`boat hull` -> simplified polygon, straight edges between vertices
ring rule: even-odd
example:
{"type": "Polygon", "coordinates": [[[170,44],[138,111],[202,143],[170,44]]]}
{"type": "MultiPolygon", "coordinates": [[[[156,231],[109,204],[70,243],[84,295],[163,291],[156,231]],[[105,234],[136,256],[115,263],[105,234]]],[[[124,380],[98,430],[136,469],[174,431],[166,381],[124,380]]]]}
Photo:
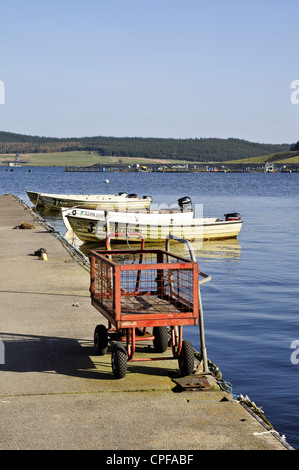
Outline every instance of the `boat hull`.
{"type": "Polygon", "coordinates": [[[40,200],[39,199],[39,194],[38,192],[28,191],[27,190],[27,194],[30,200],[34,206],[42,206],[42,204],[40,200]]]}

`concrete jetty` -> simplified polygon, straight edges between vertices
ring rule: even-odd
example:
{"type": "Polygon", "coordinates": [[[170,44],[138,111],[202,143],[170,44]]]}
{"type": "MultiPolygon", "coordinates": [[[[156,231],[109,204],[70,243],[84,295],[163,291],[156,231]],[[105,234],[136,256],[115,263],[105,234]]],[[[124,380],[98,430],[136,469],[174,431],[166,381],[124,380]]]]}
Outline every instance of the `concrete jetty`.
{"type": "Polygon", "coordinates": [[[104,450],[114,452],[125,450],[169,451],[228,450],[284,450],[291,449],[287,442],[246,406],[218,387],[194,391],[177,385],[174,379],[179,378],[177,361],[168,360],[156,362],[128,363],[128,371],[124,379],[116,380],[112,372],[110,354],[95,357],[93,347],[93,334],[95,326],[107,321],[91,306],[89,288],[89,270],[57,234],[34,218],[34,213],[12,195],[2,195],[0,199],[0,325],[1,354],[0,359],[0,450],[104,450]],[[42,247],[47,251],[47,259],[43,260],[38,252],[42,247]]]}

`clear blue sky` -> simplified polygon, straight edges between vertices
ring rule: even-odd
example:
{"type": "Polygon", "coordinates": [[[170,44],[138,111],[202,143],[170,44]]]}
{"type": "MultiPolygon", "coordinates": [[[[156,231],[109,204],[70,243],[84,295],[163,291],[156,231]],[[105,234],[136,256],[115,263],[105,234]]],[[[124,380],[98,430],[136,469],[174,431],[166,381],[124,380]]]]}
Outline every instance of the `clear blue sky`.
{"type": "Polygon", "coordinates": [[[299,79],[298,51],[299,47],[299,0],[60,0],[11,0],[0,4],[0,80],[5,84],[5,103],[0,105],[0,130],[37,135],[63,137],[106,135],[111,136],[171,137],[179,138],[234,137],[258,142],[277,143],[290,143],[299,141],[299,106],[291,103],[291,82],[299,79]]]}

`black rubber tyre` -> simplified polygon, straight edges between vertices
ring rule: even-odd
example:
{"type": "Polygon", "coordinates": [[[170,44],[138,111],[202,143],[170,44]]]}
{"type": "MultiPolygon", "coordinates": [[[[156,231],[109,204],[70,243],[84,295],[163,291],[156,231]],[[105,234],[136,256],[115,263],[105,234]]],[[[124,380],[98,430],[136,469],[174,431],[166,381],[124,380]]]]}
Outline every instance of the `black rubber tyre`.
{"type": "Polygon", "coordinates": [[[154,327],[153,330],[153,335],[154,337],[153,344],[156,352],[161,353],[165,352],[167,350],[169,341],[169,335],[168,331],[167,326],[165,326],[160,327],[154,327]]]}
{"type": "Polygon", "coordinates": [[[107,328],[103,325],[97,325],[94,332],[94,350],[96,355],[104,355],[107,353],[108,349],[108,337],[107,328]]]}
{"type": "Polygon", "coordinates": [[[115,344],[113,347],[111,358],[112,368],[114,376],[116,379],[120,379],[125,377],[127,370],[127,355],[126,350],[124,346],[120,344],[115,344]]]}
{"type": "Polygon", "coordinates": [[[192,344],[190,341],[183,341],[182,344],[182,349],[179,357],[178,358],[178,362],[180,371],[183,376],[191,375],[193,373],[194,365],[194,352],[192,344]]]}

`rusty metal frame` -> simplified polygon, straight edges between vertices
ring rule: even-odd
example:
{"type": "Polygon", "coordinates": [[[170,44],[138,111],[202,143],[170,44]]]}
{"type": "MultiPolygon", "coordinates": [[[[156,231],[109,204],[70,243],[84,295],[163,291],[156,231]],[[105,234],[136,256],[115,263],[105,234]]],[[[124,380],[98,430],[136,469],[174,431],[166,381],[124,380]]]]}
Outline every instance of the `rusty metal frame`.
{"type": "MultiPolygon", "coordinates": [[[[198,281],[199,270],[197,263],[191,260],[164,250],[147,250],[143,249],[137,250],[109,250],[93,251],[90,254],[90,292],[92,305],[108,320],[110,332],[121,332],[122,336],[122,341],[126,341],[128,361],[149,361],[171,359],[177,359],[180,354],[182,346],[182,335],[183,325],[197,325],[199,314],[198,281]],[[138,275],[143,271],[155,270],[157,273],[157,285],[164,271],[171,270],[191,272],[192,288],[192,295],[193,301],[189,303],[189,311],[172,312],[171,315],[160,313],[144,314],[121,314],[121,296],[132,295],[132,293],[121,292],[121,273],[125,271],[137,271],[136,290],[137,295],[142,293],[138,291],[139,283],[138,275]],[[155,358],[144,357],[134,358],[136,341],[143,341],[155,338],[147,333],[146,328],[153,326],[166,326],[171,328],[171,337],[172,357],[153,357],[155,358]],[[107,310],[98,301],[95,285],[96,271],[96,259],[110,268],[111,268],[113,279],[113,312],[107,310]],[[113,255],[133,255],[139,255],[140,264],[127,265],[119,264],[113,261],[113,255]],[[157,259],[157,263],[142,263],[143,256],[150,253],[156,255],[157,259]],[[136,338],[136,328],[144,329],[144,334],[136,338]],[[174,262],[164,262],[162,261],[170,256],[176,261],[174,262]],[[115,327],[114,331],[112,325],[115,327]]],[[[161,281],[161,287],[157,286],[157,297],[163,297],[165,293],[163,291],[161,281]]]]}

